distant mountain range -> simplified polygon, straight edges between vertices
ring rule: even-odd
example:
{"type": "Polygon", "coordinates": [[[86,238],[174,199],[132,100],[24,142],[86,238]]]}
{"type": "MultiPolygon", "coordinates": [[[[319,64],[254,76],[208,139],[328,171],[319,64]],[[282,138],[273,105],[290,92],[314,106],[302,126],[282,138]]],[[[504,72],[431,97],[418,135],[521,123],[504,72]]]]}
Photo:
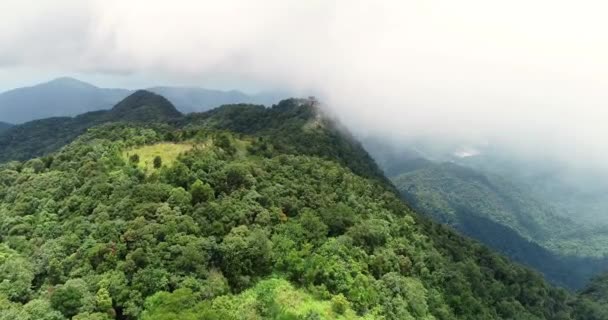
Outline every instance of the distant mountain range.
{"type": "MultiPolygon", "coordinates": [[[[28,87],[14,89],[0,94],[0,121],[16,124],[38,119],[53,117],[73,116],[88,112],[108,109],[135,91],[124,89],[101,88],[73,78],[63,77],[44,83],[28,87]]],[[[228,91],[212,90],[194,87],[164,87],[160,86],[147,89],[147,90],[164,96],[175,104],[176,108],[183,113],[202,112],[225,104],[244,103],[271,105],[277,102],[283,97],[278,93],[263,93],[255,95],[248,95],[242,92],[234,90],[228,91]]]]}

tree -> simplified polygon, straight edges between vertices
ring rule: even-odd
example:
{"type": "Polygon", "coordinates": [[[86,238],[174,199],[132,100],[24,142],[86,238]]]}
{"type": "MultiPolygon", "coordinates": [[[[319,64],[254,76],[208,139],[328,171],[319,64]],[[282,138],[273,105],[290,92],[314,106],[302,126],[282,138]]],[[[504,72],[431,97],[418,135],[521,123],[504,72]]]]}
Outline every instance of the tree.
{"type": "Polygon", "coordinates": [[[241,164],[230,164],[225,172],[226,176],[226,185],[227,191],[233,191],[239,188],[245,187],[249,187],[252,183],[249,172],[249,167],[245,165],[241,164]]]}
{"type": "Polygon", "coordinates": [[[192,174],[189,168],[185,164],[180,161],[176,161],[172,166],[163,168],[163,173],[168,182],[176,186],[180,186],[186,189],[191,179],[192,174]]]}
{"type": "Polygon", "coordinates": [[[320,214],[324,222],[329,228],[329,235],[333,236],[337,236],[342,234],[352,225],[354,220],[355,214],[352,209],[343,203],[339,203],[331,208],[322,210],[320,214]]]}
{"type": "Polygon", "coordinates": [[[236,153],[236,149],[233,145],[231,141],[230,135],[227,133],[221,133],[215,137],[215,145],[219,147],[229,154],[230,155],[232,155],[236,153]]]}
{"type": "Polygon", "coordinates": [[[338,294],[331,299],[331,304],[332,310],[336,313],[340,315],[344,314],[349,307],[349,303],[347,299],[341,294],[338,294]]]}
{"type": "Polygon", "coordinates": [[[192,204],[196,204],[209,201],[215,198],[215,194],[214,196],[214,191],[209,184],[204,183],[200,180],[197,179],[191,186],[190,191],[192,198],[192,204]]]}
{"type": "Polygon", "coordinates": [[[46,167],[45,163],[40,159],[39,158],[35,158],[35,159],[30,160],[24,164],[24,168],[28,168],[32,170],[36,173],[38,173],[44,170],[46,167]]]}
{"type": "Polygon", "coordinates": [[[24,305],[23,310],[29,315],[29,319],[34,320],[63,320],[65,319],[61,313],[57,310],[53,310],[48,300],[38,299],[34,299],[24,305]]]}
{"type": "Polygon", "coordinates": [[[153,160],[153,164],[154,168],[158,168],[157,169],[161,167],[162,165],[162,161],[161,157],[157,155],[158,156],[155,156],[153,160]]]}
{"type": "Polygon", "coordinates": [[[129,157],[129,161],[133,164],[138,164],[140,160],[140,159],[138,154],[134,154],[129,157]]]}
{"type": "Polygon", "coordinates": [[[96,302],[97,308],[101,311],[102,311],[106,312],[112,308],[112,299],[108,290],[107,289],[102,287],[97,291],[96,298],[96,302]]]}
{"type": "Polygon", "coordinates": [[[268,272],[272,259],[272,243],[268,238],[265,232],[261,228],[250,229],[246,226],[240,226],[232,229],[229,234],[225,236],[219,248],[222,258],[222,270],[234,286],[238,286],[248,285],[247,280],[250,276],[261,276],[268,272]]]}
{"type": "Polygon", "coordinates": [[[309,210],[305,210],[299,217],[298,222],[300,223],[304,230],[307,240],[313,243],[320,243],[324,240],[328,230],[327,226],[323,223],[319,217],[309,210]]]}
{"type": "Polygon", "coordinates": [[[79,310],[82,305],[82,296],[78,289],[73,286],[65,286],[65,285],[56,289],[51,296],[50,302],[53,308],[59,311],[66,317],[70,318],[78,314],[79,310]]]}
{"type": "Polygon", "coordinates": [[[31,291],[31,283],[34,278],[34,273],[30,262],[13,251],[3,245],[0,245],[0,294],[3,294],[13,301],[27,301],[31,291]]]}
{"type": "Polygon", "coordinates": [[[191,207],[192,197],[190,193],[189,193],[181,187],[171,189],[169,200],[166,200],[172,208],[180,208],[181,212],[184,213],[190,211],[191,207]]]}

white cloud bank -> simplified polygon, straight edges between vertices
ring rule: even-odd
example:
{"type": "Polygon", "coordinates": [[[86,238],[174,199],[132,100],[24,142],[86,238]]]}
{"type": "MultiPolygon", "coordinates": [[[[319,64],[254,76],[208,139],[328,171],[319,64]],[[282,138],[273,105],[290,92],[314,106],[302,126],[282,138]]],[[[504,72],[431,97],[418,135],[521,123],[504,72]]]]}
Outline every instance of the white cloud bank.
{"type": "Polygon", "coordinates": [[[346,0],[274,0],[260,1],[238,0],[207,1],[113,0],[86,1],[80,0],[3,0],[0,5],[0,70],[22,67],[56,70],[63,73],[76,72],[130,74],[153,73],[175,82],[195,84],[200,77],[230,79],[236,83],[256,83],[261,88],[281,88],[318,92],[332,109],[355,131],[380,133],[398,138],[416,135],[471,141],[503,141],[527,150],[608,164],[608,18],[608,3],[603,1],[517,0],[508,1],[468,0],[457,1],[447,0],[362,1],[346,0]]]}

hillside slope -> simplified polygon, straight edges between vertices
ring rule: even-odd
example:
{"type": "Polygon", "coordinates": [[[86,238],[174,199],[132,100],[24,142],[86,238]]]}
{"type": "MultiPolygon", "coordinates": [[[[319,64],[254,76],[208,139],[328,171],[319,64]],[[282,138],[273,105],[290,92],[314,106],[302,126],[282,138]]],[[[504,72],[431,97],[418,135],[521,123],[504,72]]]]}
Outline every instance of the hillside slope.
{"type": "Polygon", "coordinates": [[[320,115],[314,101],[290,99],[268,110],[254,106],[229,106],[207,113],[170,120],[105,124],[96,126],[54,154],[20,163],[5,163],[0,170],[0,273],[4,280],[0,285],[0,319],[146,319],[388,319],[602,319],[602,308],[590,300],[583,301],[594,308],[582,308],[581,300],[544,282],[539,275],[438,224],[415,214],[402,202],[364,150],[336,124],[320,115]],[[166,150],[174,145],[177,156],[155,155],[154,149],[166,150]],[[245,117],[255,115],[247,125],[245,117]],[[151,160],[155,165],[140,165],[151,160]]]}
{"type": "Polygon", "coordinates": [[[163,97],[147,91],[141,90],[130,95],[117,104],[113,109],[109,110],[90,112],[73,117],[60,117],[37,120],[14,126],[0,132],[0,162],[12,160],[23,160],[53,152],[72,141],[79,135],[83,133],[89,128],[103,123],[124,121],[129,122],[164,122],[182,116],[171,103],[163,97]]]}
{"type": "Polygon", "coordinates": [[[603,167],[599,167],[583,165],[574,166],[556,161],[547,161],[543,158],[528,158],[506,154],[497,150],[488,150],[486,154],[481,154],[477,156],[459,159],[462,164],[480,171],[506,176],[519,185],[524,186],[542,200],[552,204],[556,209],[556,213],[574,220],[582,224],[593,227],[600,225],[608,226],[608,197],[604,196],[608,193],[608,171],[603,167]]]}
{"type": "MultiPolygon", "coordinates": [[[[606,237],[600,234],[584,245],[579,242],[583,239],[580,234],[583,228],[570,220],[556,215],[553,209],[524,191],[519,187],[498,176],[483,174],[472,169],[451,163],[430,163],[393,178],[395,184],[403,196],[414,208],[432,217],[437,221],[451,225],[466,235],[477,239],[516,260],[540,271],[552,282],[572,288],[580,288],[594,275],[608,269],[608,259],[601,257],[606,247],[606,237]]],[[[593,235],[589,231],[585,235],[593,235]]]]}

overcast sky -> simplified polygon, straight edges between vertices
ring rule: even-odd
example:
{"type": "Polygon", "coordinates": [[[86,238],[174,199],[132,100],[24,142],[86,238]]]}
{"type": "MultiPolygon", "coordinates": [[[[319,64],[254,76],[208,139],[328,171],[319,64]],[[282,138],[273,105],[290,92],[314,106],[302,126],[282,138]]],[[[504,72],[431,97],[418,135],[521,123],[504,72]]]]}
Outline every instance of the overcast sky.
{"type": "Polygon", "coordinates": [[[296,92],[317,92],[328,106],[354,131],[379,133],[396,137],[419,135],[476,142],[503,141],[518,148],[608,164],[608,31],[608,3],[604,1],[517,0],[503,1],[481,0],[414,0],[391,1],[270,0],[266,1],[232,0],[213,1],[107,0],[1,0],[0,10],[0,90],[38,82],[62,75],[72,75],[108,87],[144,87],[157,84],[199,85],[214,88],[234,88],[248,91],[286,89],[296,92]]]}

